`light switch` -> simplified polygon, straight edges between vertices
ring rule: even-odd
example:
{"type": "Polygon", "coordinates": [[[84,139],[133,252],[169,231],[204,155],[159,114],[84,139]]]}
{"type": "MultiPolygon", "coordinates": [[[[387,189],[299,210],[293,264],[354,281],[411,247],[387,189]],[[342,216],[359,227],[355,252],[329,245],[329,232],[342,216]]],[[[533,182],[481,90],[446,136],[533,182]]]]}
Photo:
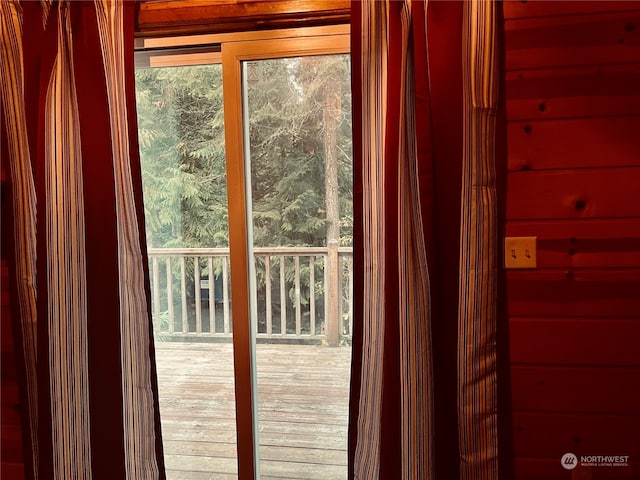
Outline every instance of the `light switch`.
{"type": "Polygon", "coordinates": [[[530,269],[537,268],[536,251],[536,245],[537,237],[505,237],[505,268],[510,269],[530,269]]]}

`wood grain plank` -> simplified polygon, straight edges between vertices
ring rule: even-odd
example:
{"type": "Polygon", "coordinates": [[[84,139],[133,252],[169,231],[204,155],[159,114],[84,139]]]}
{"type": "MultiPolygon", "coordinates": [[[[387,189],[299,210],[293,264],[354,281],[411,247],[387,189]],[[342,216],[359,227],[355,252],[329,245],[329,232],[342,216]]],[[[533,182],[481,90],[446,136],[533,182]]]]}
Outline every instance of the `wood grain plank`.
{"type": "MultiPolygon", "coordinates": [[[[629,467],[603,468],[583,468],[583,471],[587,471],[589,476],[585,477],[576,476],[572,477],[572,472],[568,471],[561,467],[560,462],[560,457],[555,458],[515,458],[515,470],[516,480],[569,480],[573,479],[578,480],[585,478],[591,480],[636,480],[640,474],[640,464],[632,463],[629,467]]],[[[578,468],[574,471],[578,472],[578,468]]]]}
{"type": "Polygon", "coordinates": [[[168,1],[142,2],[139,10],[136,29],[139,35],[151,35],[185,33],[213,33],[271,28],[281,28],[342,23],[348,23],[350,18],[350,2],[346,0],[277,0],[212,2],[207,0],[201,1],[193,0],[177,2],[168,1]]]}
{"type": "Polygon", "coordinates": [[[510,121],[521,120],[547,120],[556,118],[576,118],[600,116],[633,115],[640,115],[640,95],[637,86],[640,82],[640,62],[621,65],[602,65],[531,70],[519,70],[506,73],[507,109],[507,116],[510,121]]]}
{"type": "MultiPolygon", "coordinates": [[[[606,368],[598,367],[572,367],[517,365],[511,367],[512,399],[514,411],[542,411],[574,413],[640,414],[640,369],[625,367],[606,368]]],[[[542,343],[539,348],[545,348],[542,343]]]]}
{"type": "MultiPolygon", "coordinates": [[[[257,345],[259,438],[262,470],[265,476],[276,478],[346,478],[349,381],[351,348],[332,348],[310,345],[265,345],[257,345]]],[[[233,379],[233,368],[229,361],[233,345],[222,343],[157,343],[156,350],[159,375],[160,406],[164,446],[170,478],[204,478],[224,478],[236,472],[236,433],[233,379]]]]}
{"type": "Polygon", "coordinates": [[[640,237],[640,222],[634,218],[607,218],[603,219],[579,219],[535,220],[512,221],[506,224],[506,236],[536,236],[548,240],[567,240],[571,239],[582,240],[626,240],[640,237]]]}
{"type": "MultiPolygon", "coordinates": [[[[305,479],[333,479],[346,478],[346,470],[343,465],[319,464],[290,461],[279,461],[261,460],[260,465],[260,471],[266,475],[284,479],[288,478],[305,479]]],[[[234,459],[221,459],[208,457],[165,455],[165,459],[168,469],[197,472],[209,472],[217,474],[230,474],[237,471],[234,459]]]]}
{"type": "MultiPolygon", "coordinates": [[[[346,436],[330,435],[321,435],[311,436],[304,434],[291,434],[286,437],[277,432],[261,432],[260,437],[260,445],[285,446],[292,446],[302,448],[317,448],[320,442],[323,448],[332,449],[341,449],[346,450],[347,446],[346,436]]],[[[235,432],[224,431],[219,432],[213,429],[186,429],[178,425],[168,425],[163,428],[163,441],[167,442],[168,447],[176,443],[189,442],[222,443],[229,443],[235,445],[236,439],[235,432]]],[[[171,453],[171,450],[166,449],[166,452],[171,453]]]]}
{"type": "Polygon", "coordinates": [[[640,166],[640,128],[640,116],[634,117],[623,117],[538,121],[510,122],[508,126],[508,170],[534,170],[578,168],[604,166],[640,166]]]}
{"type": "MultiPolygon", "coordinates": [[[[217,474],[213,477],[211,473],[207,472],[178,471],[174,470],[167,470],[167,478],[173,480],[210,480],[213,478],[217,480],[237,480],[238,476],[236,473],[232,474],[217,474]]],[[[265,477],[261,477],[261,479],[265,477]]]]}
{"type": "Polygon", "coordinates": [[[640,10],[640,2],[634,1],[599,0],[580,2],[573,0],[559,0],[554,1],[542,0],[508,0],[503,2],[503,10],[505,19],[510,20],[514,19],[568,15],[581,15],[597,13],[607,13],[617,11],[635,11],[640,10]]]}
{"type": "Polygon", "coordinates": [[[510,354],[511,364],[568,365],[630,366],[640,366],[640,318],[522,318],[514,317],[509,320],[510,354]]]}
{"type": "Polygon", "coordinates": [[[603,65],[621,63],[631,63],[640,61],[640,37],[636,31],[640,26],[640,11],[602,13],[591,15],[572,15],[513,20],[505,22],[506,70],[515,70],[539,68],[560,67],[575,65],[603,65]]]}
{"type": "Polygon", "coordinates": [[[528,98],[524,99],[512,98],[507,101],[507,116],[510,121],[540,120],[558,118],[582,118],[604,116],[640,115],[640,95],[619,95],[604,95],[592,96],[588,95],[580,96],[554,97],[540,96],[536,98],[528,98]]]}
{"type": "Polygon", "coordinates": [[[507,95],[509,99],[529,99],[541,97],[560,98],[570,97],[623,96],[638,96],[637,85],[637,80],[640,73],[640,62],[618,65],[566,66],[559,68],[554,68],[531,70],[516,70],[505,73],[507,95]]]}
{"type": "Polygon", "coordinates": [[[525,457],[560,458],[565,452],[572,452],[578,455],[629,455],[636,460],[640,454],[640,442],[637,442],[637,433],[640,429],[640,415],[608,415],[529,413],[515,412],[513,417],[514,435],[514,449],[516,457],[525,457]]]}
{"type": "MultiPolygon", "coordinates": [[[[165,442],[171,452],[177,455],[210,456],[218,456],[232,458],[236,457],[235,444],[219,444],[211,442],[177,441],[165,442]]],[[[304,453],[303,448],[287,446],[275,446],[263,445],[260,449],[260,458],[268,460],[273,460],[281,458],[286,455],[291,455],[291,459],[297,458],[299,460],[304,453]]],[[[326,455],[325,459],[328,463],[337,464],[345,464],[346,457],[345,452],[338,449],[327,449],[321,455],[326,455]]]]}
{"type": "Polygon", "coordinates": [[[506,228],[506,236],[537,236],[537,260],[538,268],[587,268],[592,267],[617,268],[640,267],[640,220],[634,218],[630,219],[593,219],[509,222],[506,228]]]}
{"type": "Polygon", "coordinates": [[[507,285],[509,302],[508,309],[511,317],[633,317],[640,317],[640,269],[615,270],[593,269],[582,269],[572,271],[556,270],[512,271],[507,272],[507,285]]]}
{"type": "Polygon", "coordinates": [[[624,168],[545,171],[510,172],[508,176],[507,199],[507,219],[597,218],[626,217],[640,217],[640,168],[634,167],[624,168]]]}
{"type": "MultiPolygon", "coordinates": [[[[174,455],[165,451],[164,460],[168,471],[174,471],[205,472],[216,478],[221,475],[230,475],[237,474],[237,458],[232,458],[218,457],[212,456],[208,457],[181,455],[174,455]]],[[[170,473],[169,478],[174,477],[170,473]]]]}

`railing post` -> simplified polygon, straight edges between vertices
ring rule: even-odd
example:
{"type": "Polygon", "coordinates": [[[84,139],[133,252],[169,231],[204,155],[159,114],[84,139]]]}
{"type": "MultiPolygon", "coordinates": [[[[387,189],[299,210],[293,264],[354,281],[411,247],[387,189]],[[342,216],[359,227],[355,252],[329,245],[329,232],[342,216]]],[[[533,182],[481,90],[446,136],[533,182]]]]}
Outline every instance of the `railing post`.
{"type": "Polygon", "coordinates": [[[330,240],[328,243],[328,254],[327,261],[328,283],[327,288],[328,300],[327,323],[326,335],[329,346],[338,346],[340,335],[340,288],[338,248],[338,240],[330,240]]]}
{"type": "Polygon", "coordinates": [[[161,326],[160,317],[161,313],[160,308],[160,304],[159,271],[159,265],[158,256],[153,256],[151,265],[152,271],[153,307],[152,314],[156,323],[154,327],[157,331],[161,331],[161,326]]]}

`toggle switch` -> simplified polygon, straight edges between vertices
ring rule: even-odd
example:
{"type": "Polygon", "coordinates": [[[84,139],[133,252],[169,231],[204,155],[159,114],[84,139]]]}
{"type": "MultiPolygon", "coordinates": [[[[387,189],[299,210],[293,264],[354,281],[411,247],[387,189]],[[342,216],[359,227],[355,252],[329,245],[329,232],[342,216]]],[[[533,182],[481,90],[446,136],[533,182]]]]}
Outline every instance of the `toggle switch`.
{"type": "Polygon", "coordinates": [[[536,249],[537,237],[505,237],[505,268],[510,269],[530,269],[537,268],[536,249]]]}

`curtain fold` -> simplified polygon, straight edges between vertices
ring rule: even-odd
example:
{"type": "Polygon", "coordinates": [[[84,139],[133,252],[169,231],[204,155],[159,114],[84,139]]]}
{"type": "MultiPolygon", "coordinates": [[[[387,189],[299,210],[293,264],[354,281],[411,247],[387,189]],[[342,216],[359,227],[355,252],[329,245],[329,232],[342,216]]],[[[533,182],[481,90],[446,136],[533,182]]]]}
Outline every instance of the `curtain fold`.
{"type": "Polygon", "coordinates": [[[24,363],[27,429],[26,444],[28,478],[55,479],[164,479],[164,472],[151,322],[138,151],[133,74],[133,35],[135,3],[110,0],[21,2],[10,0],[1,2],[3,135],[8,151],[14,246],[10,262],[16,278],[13,298],[24,363]]]}
{"type": "Polygon", "coordinates": [[[499,279],[501,195],[498,189],[504,162],[500,49],[501,9],[499,2],[434,1],[352,1],[352,35],[354,118],[354,211],[362,213],[355,221],[355,300],[363,308],[355,312],[349,439],[349,476],[358,479],[509,479],[507,451],[500,450],[506,430],[498,421],[500,392],[497,341],[501,329],[499,279]]]}

